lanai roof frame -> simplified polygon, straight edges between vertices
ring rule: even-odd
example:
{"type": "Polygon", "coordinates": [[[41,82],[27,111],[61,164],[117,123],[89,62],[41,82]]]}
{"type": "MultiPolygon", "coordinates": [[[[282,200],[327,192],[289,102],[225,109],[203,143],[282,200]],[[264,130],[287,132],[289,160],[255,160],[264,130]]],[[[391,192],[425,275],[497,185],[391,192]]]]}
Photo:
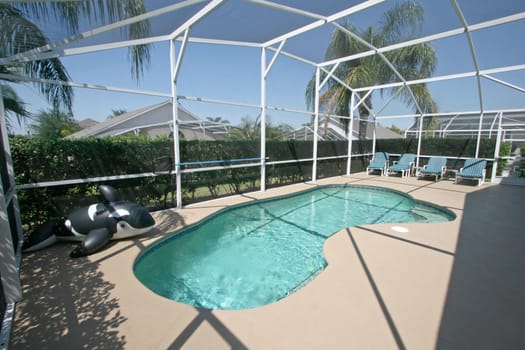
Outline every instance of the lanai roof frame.
{"type": "MultiPolygon", "coordinates": [[[[179,42],[180,52],[184,53],[184,46],[193,43],[201,43],[213,45],[233,45],[261,49],[261,86],[260,107],[265,117],[266,105],[265,86],[264,79],[277,59],[282,55],[309,65],[316,69],[318,80],[317,86],[319,90],[323,84],[320,80],[322,70],[326,75],[325,81],[330,77],[355,92],[371,92],[380,89],[398,87],[409,90],[410,85],[472,77],[477,80],[480,109],[480,115],[488,113],[483,103],[483,96],[481,92],[481,82],[486,79],[521,93],[525,92],[525,88],[519,85],[493,76],[498,73],[524,71],[525,63],[521,63],[488,68],[480,67],[476,57],[475,43],[470,33],[484,29],[524,20],[525,12],[516,5],[517,9],[515,13],[470,24],[468,16],[464,16],[461,1],[451,0],[450,3],[461,20],[462,26],[454,29],[449,29],[423,37],[395,44],[388,47],[371,47],[368,51],[329,61],[316,61],[285,50],[287,40],[322,26],[340,26],[336,21],[354,12],[365,11],[369,8],[385,2],[384,0],[354,1],[354,6],[328,14],[320,14],[310,9],[288,6],[276,2],[261,0],[250,0],[239,2],[262,6],[308,18],[311,22],[262,42],[219,39],[190,36],[190,29],[219,7],[235,0],[185,0],[163,7],[155,8],[151,11],[136,17],[86,30],[80,34],[59,38],[51,44],[8,57],[0,57],[0,64],[4,64],[55,57],[63,57],[150,43],[170,42],[172,70],[171,79],[174,83],[170,93],[130,89],[85,83],[45,81],[23,77],[1,74],[0,78],[5,79],[62,84],[74,87],[105,90],[168,97],[172,98],[175,106],[178,97],[175,83],[183,54],[176,56],[174,52],[176,47],[175,41],[179,42]],[[399,82],[366,87],[352,87],[345,84],[343,79],[334,74],[338,63],[376,54],[381,55],[389,51],[417,44],[460,35],[467,35],[475,67],[473,71],[441,75],[419,80],[405,80],[402,76],[399,82]],[[197,7],[196,11],[190,16],[183,18],[177,28],[171,32],[144,38],[93,44],[78,47],[72,44],[98,35],[111,32],[146,19],[151,19],[191,7],[197,7]],[[266,64],[266,52],[275,52],[270,62],[266,64]]],[[[16,201],[16,193],[13,188],[1,188],[6,200],[2,209],[5,214],[5,206],[16,201]]],[[[2,283],[8,283],[5,278],[13,275],[7,271],[17,270],[12,264],[6,265],[2,259],[1,267],[2,283]]],[[[16,287],[7,294],[8,303],[14,302],[17,298],[16,286],[8,285],[16,287]]],[[[389,102],[378,112],[371,111],[375,121],[388,118],[380,114],[389,102]]],[[[354,120],[353,114],[357,103],[354,99],[357,94],[353,94],[350,123],[354,120]]],[[[3,107],[0,104],[0,118],[5,132],[5,117],[3,107]]],[[[264,178],[265,157],[263,152],[260,163],[262,170],[261,178],[264,178]]],[[[483,119],[479,118],[478,141],[482,131],[483,119]]],[[[2,131],[3,143],[7,140],[6,133],[2,131]]],[[[316,111],[317,118],[321,112],[318,105],[316,111]]],[[[10,230],[7,223],[3,223],[2,227],[10,230]]],[[[9,173],[11,183],[14,175],[9,173]]],[[[419,117],[427,116],[420,112],[419,117]]],[[[9,164],[5,164],[6,168],[11,169],[9,164]]],[[[265,128],[261,128],[263,137],[265,128]]],[[[179,158],[175,163],[181,163],[179,158]]],[[[176,140],[174,147],[178,147],[176,140]]]]}

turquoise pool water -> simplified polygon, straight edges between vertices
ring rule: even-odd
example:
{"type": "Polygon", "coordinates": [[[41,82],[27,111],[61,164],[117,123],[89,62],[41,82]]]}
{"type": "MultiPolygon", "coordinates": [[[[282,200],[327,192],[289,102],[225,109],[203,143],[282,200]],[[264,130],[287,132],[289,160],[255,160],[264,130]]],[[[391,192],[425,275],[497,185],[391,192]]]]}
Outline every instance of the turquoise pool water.
{"type": "Polygon", "coordinates": [[[255,307],[271,303],[285,297],[307,283],[327,265],[323,255],[323,244],[328,237],[343,228],[360,225],[382,223],[435,222],[454,220],[454,214],[442,208],[416,201],[402,193],[372,187],[350,186],[323,186],[300,193],[274,199],[257,201],[223,210],[158,242],[143,252],[137,259],[134,266],[134,274],[147,288],[164,297],[184,303],[210,309],[242,309],[255,307]]]}

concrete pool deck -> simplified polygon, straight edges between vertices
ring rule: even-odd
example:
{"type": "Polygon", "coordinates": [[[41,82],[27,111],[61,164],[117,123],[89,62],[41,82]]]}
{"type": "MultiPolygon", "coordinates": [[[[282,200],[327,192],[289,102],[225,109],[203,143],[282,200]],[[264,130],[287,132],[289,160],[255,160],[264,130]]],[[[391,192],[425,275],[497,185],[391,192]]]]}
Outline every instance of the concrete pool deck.
{"type": "Polygon", "coordinates": [[[114,242],[106,249],[87,258],[69,259],[73,244],[61,244],[24,256],[21,269],[24,297],[17,305],[10,348],[15,349],[318,349],[525,349],[525,187],[485,184],[480,187],[445,180],[438,182],[393,176],[383,177],[358,173],[353,175],[320,180],[317,184],[305,183],[204,202],[179,210],[168,210],[155,213],[157,225],[153,232],[139,238],[114,242]],[[146,289],[134,276],[131,266],[138,254],[167,233],[194,222],[227,205],[294,192],[321,184],[350,183],[385,187],[405,192],[416,198],[447,207],[457,214],[457,219],[451,222],[431,224],[383,224],[349,228],[339,231],[326,241],[324,251],[329,266],[310,283],[291,295],[273,304],[248,310],[228,311],[198,309],[163,298],[146,289]],[[391,226],[403,226],[408,232],[394,231],[391,226]]]}

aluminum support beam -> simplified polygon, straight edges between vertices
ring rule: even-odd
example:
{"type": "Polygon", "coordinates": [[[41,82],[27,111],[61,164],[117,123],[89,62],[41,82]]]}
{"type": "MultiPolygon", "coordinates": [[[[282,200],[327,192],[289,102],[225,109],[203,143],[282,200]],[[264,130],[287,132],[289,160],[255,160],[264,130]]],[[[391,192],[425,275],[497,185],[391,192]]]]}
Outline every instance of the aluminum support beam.
{"type": "MultiPolygon", "coordinates": [[[[470,30],[467,22],[456,0],[450,0],[451,3],[457,15],[465,30],[465,34],[466,34],[469,45],[469,47],[475,68],[476,73],[476,77],[478,88],[478,93],[480,108],[481,111],[483,111],[483,97],[481,84],[480,71],[479,65],[474,44],[470,30]]],[[[479,146],[479,138],[478,140],[478,148],[479,146]]]]}
{"type": "Polygon", "coordinates": [[[154,96],[167,97],[171,97],[171,94],[142,90],[127,89],[108,86],[91,84],[85,83],[79,83],[60,81],[55,80],[43,79],[32,78],[9,74],[0,73],[0,79],[28,82],[33,82],[49,84],[69,86],[77,88],[84,88],[98,90],[110,91],[137,94],[154,96]]]}
{"type": "Polygon", "coordinates": [[[397,96],[403,89],[404,88],[398,88],[388,99],[379,110],[376,114],[376,119],[381,117],[377,116],[382,113],[382,112],[397,96]]]}
{"type": "Polygon", "coordinates": [[[214,0],[210,2],[190,18],[178,28],[170,34],[170,39],[175,39],[183,33],[189,28],[200,21],[208,15],[219,7],[226,0],[214,0]]]}
{"type": "Polygon", "coordinates": [[[202,2],[205,0],[188,0],[171,5],[130,18],[107,25],[96,28],[58,41],[11,56],[6,58],[0,59],[0,64],[7,64],[22,59],[29,59],[31,60],[40,59],[36,54],[49,51],[61,46],[100,34],[149,19],[202,2]]]}
{"type": "Polygon", "coordinates": [[[424,116],[422,115],[420,116],[419,117],[419,127],[418,142],[417,149],[416,162],[416,166],[415,164],[416,169],[419,168],[419,164],[421,151],[421,145],[423,128],[424,116]]]}
{"type": "Polygon", "coordinates": [[[378,120],[374,119],[373,134],[372,141],[373,139],[372,146],[372,154],[375,154],[376,150],[376,129],[377,121],[378,120]]]}
{"type": "MultiPolygon", "coordinates": [[[[1,149],[5,156],[5,165],[8,178],[0,180],[0,275],[6,303],[13,303],[21,299],[22,294],[19,276],[20,253],[23,236],[17,197],[15,188],[14,171],[8,138],[7,128],[5,123],[6,117],[2,98],[0,98],[0,133],[2,146],[1,149]],[[11,226],[7,208],[11,205],[14,205],[15,215],[15,223],[11,226]],[[18,237],[18,242],[12,242],[12,227],[15,227],[14,236],[18,237]],[[9,188],[4,188],[4,184],[8,184],[9,188]]],[[[2,95],[1,86],[0,87],[0,97],[2,95]]]]}
{"type": "MultiPolygon", "coordinates": [[[[459,116],[471,114],[479,114],[482,112],[479,110],[473,110],[469,111],[457,112],[429,113],[425,113],[422,115],[426,117],[431,116],[453,116],[457,115],[459,116]]],[[[382,119],[405,118],[413,118],[419,116],[419,114],[408,114],[404,115],[396,115],[378,116],[377,119],[382,120],[382,119]]],[[[488,114],[491,113],[501,113],[499,112],[507,113],[520,112],[525,113],[525,109],[498,109],[496,110],[485,110],[484,112],[488,114]]]]}
{"type": "Polygon", "coordinates": [[[277,59],[281,52],[286,42],[286,39],[280,43],[280,44],[277,50],[274,54],[271,61],[270,62],[263,73],[263,76],[265,80],[266,78],[277,59]]]}
{"type": "Polygon", "coordinates": [[[496,122],[502,113],[496,113],[492,123],[491,124],[489,134],[489,139],[491,138],[494,126],[496,122]]]}
{"type": "Polygon", "coordinates": [[[261,0],[250,0],[251,2],[255,2],[266,6],[312,18],[317,18],[318,20],[288,33],[270,40],[264,43],[264,46],[270,46],[285,39],[287,39],[304,33],[340,19],[368,8],[376,5],[385,1],[386,0],[369,0],[352,7],[336,13],[327,17],[283,5],[261,0]]]}
{"type": "Polygon", "coordinates": [[[313,147],[312,157],[313,159],[312,174],[312,182],[317,182],[317,167],[318,139],[319,117],[319,109],[320,87],[320,69],[321,68],[317,67],[315,77],[315,90],[314,113],[314,124],[313,147]]]}
{"type": "Polygon", "coordinates": [[[482,131],[484,113],[482,112],[480,115],[479,121],[477,134],[477,138],[475,154],[475,158],[477,158],[479,154],[480,142],[482,131]]]}
{"type": "MultiPolygon", "coordinates": [[[[368,97],[370,96],[373,91],[374,90],[368,90],[370,91],[366,92],[365,96],[361,97],[360,96],[360,100],[355,106],[356,110],[361,104],[364,104],[367,98],[368,97]]],[[[367,106],[366,106],[367,108],[369,107],[367,106]]],[[[374,117],[375,119],[375,116],[374,117]]]]}
{"type": "Polygon", "coordinates": [[[417,100],[414,95],[412,90],[407,83],[406,79],[403,77],[390,61],[386,57],[383,53],[377,52],[377,48],[348,29],[341,25],[337,23],[332,23],[335,27],[353,38],[364,45],[373,50],[375,50],[381,59],[392,71],[402,82],[403,86],[408,89],[408,91],[410,94],[417,111],[421,114],[423,113],[422,109],[421,109],[417,100]]]}
{"type": "MultiPolygon", "coordinates": [[[[170,40],[170,66],[171,88],[172,109],[173,131],[174,163],[174,167],[176,182],[176,207],[180,209],[182,206],[182,198],[181,177],[182,177],[180,165],[181,160],[180,155],[179,125],[178,120],[178,110],[177,87],[177,82],[178,72],[176,69],[176,53],[175,40],[170,40]]],[[[182,55],[182,52],[179,53],[179,59],[182,55]]]]}
{"type": "Polygon", "coordinates": [[[525,88],[522,88],[518,86],[504,81],[493,77],[492,76],[483,74],[483,75],[480,76],[482,77],[492,81],[496,82],[507,87],[509,87],[518,91],[523,92],[525,93],[525,88]]]}
{"type": "Polygon", "coordinates": [[[499,118],[496,141],[494,153],[494,162],[492,168],[491,184],[492,183],[494,183],[496,178],[497,172],[497,167],[499,156],[501,139],[502,137],[502,118],[504,117],[500,113],[499,118]]]}
{"type": "Polygon", "coordinates": [[[326,76],[324,80],[320,83],[320,88],[322,88],[329,80],[333,75],[336,69],[338,68],[339,64],[335,64],[326,76]]]}
{"type": "Polygon", "coordinates": [[[83,54],[129,47],[139,45],[144,45],[167,41],[169,40],[169,36],[165,35],[163,36],[158,36],[141,39],[128,40],[108,43],[103,44],[83,46],[74,48],[55,50],[36,54],[18,59],[17,62],[23,62],[71,56],[83,54]]]}
{"type": "Polygon", "coordinates": [[[15,303],[22,298],[22,292],[19,274],[19,270],[21,255],[22,232],[20,221],[20,216],[14,183],[14,174],[10,154],[7,130],[5,123],[5,112],[3,104],[2,94],[0,85],[0,129],[2,146],[2,151],[5,152],[7,172],[9,179],[3,179],[0,182],[0,275],[2,292],[4,296],[5,308],[3,314],[1,315],[0,344],[1,349],[7,348],[9,344],[11,331],[14,318],[15,303]],[[15,224],[11,226],[8,210],[9,205],[15,205],[15,224]],[[18,232],[16,232],[19,242],[13,242],[11,228],[15,226],[18,232]],[[4,184],[8,184],[9,188],[4,188],[4,184]]]}
{"type": "Polygon", "coordinates": [[[351,93],[350,104],[350,119],[349,126],[347,132],[348,147],[347,156],[348,154],[347,165],[346,174],[349,175],[351,174],[351,158],[352,154],[353,132],[353,127],[355,106],[355,93],[351,93]]]}
{"type": "Polygon", "coordinates": [[[266,105],[267,101],[266,90],[266,77],[267,73],[266,60],[266,48],[263,47],[261,50],[261,70],[260,93],[261,105],[260,134],[260,156],[261,160],[260,165],[260,191],[263,192],[266,190],[266,113],[267,109],[266,105]]]}
{"type": "Polygon", "coordinates": [[[182,63],[186,48],[188,40],[190,30],[191,29],[187,28],[184,33],[183,40],[182,40],[180,49],[179,54],[176,61],[174,69],[175,76],[171,78],[175,81],[178,79],[178,75],[180,71],[180,67],[182,63]]]}
{"type": "MultiPolygon", "coordinates": [[[[464,34],[465,29],[463,27],[420,38],[399,43],[384,47],[379,48],[376,50],[372,50],[324,62],[319,65],[322,66],[328,66],[338,62],[346,62],[365,57],[371,56],[377,53],[383,53],[419,44],[433,41],[464,34]]],[[[468,26],[470,32],[495,26],[525,19],[525,12],[520,13],[468,26]]]]}
{"type": "MultiPolygon", "coordinates": [[[[470,72],[460,73],[441,76],[437,76],[429,78],[419,79],[406,81],[406,86],[407,85],[412,85],[456,79],[474,77],[478,74],[475,70],[470,72]]],[[[520,65],[501,67],[492,69],[482,70],[479,73],[479,75],[491,74],[496,73],[508,72],[520,70],[525,70],[525,63],[520,65]]],[[[353,90],[359,92],[363,91],[367,91],[371,89],[376,90],[404,86],[405,84],[404,82],[397,82],[395,83],[391,83],[379,85],[370,86],[359,88],[353,90]]]]}
{"type": "Polygon", "coordinates": [[[258,109],[262,107],[259,105],[243,103],[234,102],[216,99],[210,99],[198,97],[191,96],[187,96],[179,95],[178,98],[179,99],[191,101],[210,103],[228,105],[241,107],[256,108],[258,109]]]}

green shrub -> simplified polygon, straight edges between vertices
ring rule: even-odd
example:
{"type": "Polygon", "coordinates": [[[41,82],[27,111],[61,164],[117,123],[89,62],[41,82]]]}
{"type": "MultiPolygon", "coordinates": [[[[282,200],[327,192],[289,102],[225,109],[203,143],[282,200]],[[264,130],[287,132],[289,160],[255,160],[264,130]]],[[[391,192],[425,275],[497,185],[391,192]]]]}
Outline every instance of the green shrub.
{"type": "MultiPolygon", "coordinates": [[[[499,156],[502,157],[507,157],[511,155],[511,149],[512,143],[508,141],[503,141],[505,142],[501,142],[499,156]]],[[[507,165],[508,161],[507,159],[498,159],[497,166],[497,170],[496,172],[497,176],[501,176],[506,165],[507,165]]]]}
{"type": "MultiPolygon", "coordinates": [[[[131,136],[100,138],[88,138],[77,140],[42,140],[19,136],[9,137],[17,185],[51,181],[147,173],[173,169],[173,141],[166,137],[153,139],[131,136]]],[[[190,173],[183,173],[181,191],[184,203],[255,190],[260,186],[260,167],[232,168],[209,171],[195,171],[201,168],[212,166],[257,163],[257,160],[234,162],[215,162],[222,160],[260,158],[260,143],[256,141],[180,141],[181,163],[210,161],[210,164],[183,164],[181,169],[195,169],[190,173]]],[[[86,183],[18,190],[22,221],[27,227],[53,218],[59,218],[68,214],[73,208],[98,201],[97,183],[86,183]]],[[[312,161],[298,161],[312,158],[313,141],[267,141],[266,148],[268,162],[288,161],[285,163],[266,165],[266,186],[278,186],[312,180],[312,161]]],[[[151,177],[142,177],[103,182],[110,184],[119,190],[122,199],[138,202],[152,210],[175,206],[175,188],[174,179],[170,174],[151,177]]],[[[342,157],[318,160],[316,177],[322,178],[346,174],[348,143],[344,141],[319,141],[317,158],[342,157]]],[[[477,142],[473,139],[423,139],[422,144],[422,154],[445,155],[453,162],[456,157],[472,156],[477,142]]],[[[417,139],[377,140],[377,151],[386,151],[392,153],[417,152],[417,139]]],[[[353,141],[352,154],[372,153],[372,141],[353,141]]],[[[482,140],[480,147],[480,157],[492,157],[495,140],[482,140]]],[[[362,171],[368,163],[367,157],[352,158],[352,172],[362,171]]]]}

